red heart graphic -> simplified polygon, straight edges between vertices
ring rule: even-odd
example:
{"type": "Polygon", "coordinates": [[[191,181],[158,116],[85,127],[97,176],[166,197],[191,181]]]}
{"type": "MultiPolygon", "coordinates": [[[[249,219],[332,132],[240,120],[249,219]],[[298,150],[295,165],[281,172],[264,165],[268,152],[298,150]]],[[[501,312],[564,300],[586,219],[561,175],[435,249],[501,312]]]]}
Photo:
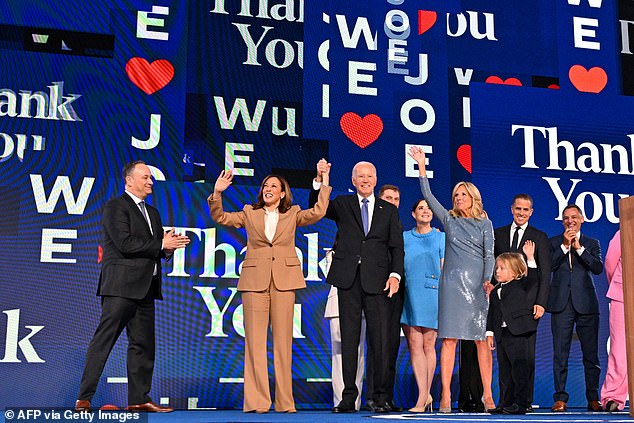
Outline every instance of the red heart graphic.
{"type": "Polygon", "coordinates": [[[580,92],[597,93],[601,92],[606,85],[608,80],[606,72],[601,67],[594,67],[589,70],[580,65],[573,65],[569,71],[569,78],[574,87],[580,92]]]}
{"type": "Polygon", "coordinates": [[[170,82],[174,75],[174,67],[170,62],[164,59],[160,59],[155,61],[150,64],[146,59],[138,57],[134,57],[127,62],[126,67],[126,72],[130,80],[139,88],[148,95],[152,94],[163,88],[170,82]]]}
{"type": "Polygon", "coordinates": [[[471,145],[461,145],[457,150],[457,158],[462,167],[470,173],[472,173],[472,166],[471,145]]]}
{"type": "Polygon", "coordinates": [[[437,19],[437,14],[435,11],[419,10],[418,13],[418,35],[422,34],[429,30],[435,23],[437,19]]]}
{"type": "Polygon", "coordinates": [[[369,114],[362,118],[357,114],[353,112],[347,112],[340,118],[340,125],[343,132],[353,143],[362,148],[364,148],[373,143],[379,137],[383,130],[383,123],[380,117],[375,114],[369,114]]]}
{"type": "Polygon", "coordinates": [[[522,86],[522,85],[521,81],[516,78],[507,78],[506,80],[502,80],[500,77],[496,76],[489,76],[485,81],[486,83],[499,84],[509,85],[516,86],[522,86]]]}

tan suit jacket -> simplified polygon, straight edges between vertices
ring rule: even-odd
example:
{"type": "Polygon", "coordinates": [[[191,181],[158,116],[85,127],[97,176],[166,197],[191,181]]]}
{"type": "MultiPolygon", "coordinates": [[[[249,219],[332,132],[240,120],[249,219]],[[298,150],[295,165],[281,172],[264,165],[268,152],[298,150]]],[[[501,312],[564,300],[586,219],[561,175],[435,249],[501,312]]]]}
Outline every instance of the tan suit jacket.
{"type": "Polygon", "coordinates": [[[331,187],[322,185],[317,203],[312,209],[302,210],[298,205],[294,205],[285,213],[280,213],[275,235],[271,242],[266,238],[264,225],[265,213],[263,209],[254,210],[251,205],[245,205],[242,211],[236,212],[224,212],[221,198],[212,198],[208,202],[212,219],[219,224],[236,227],[244,227],[247,232],[247,249],[238,284],[238,291],[265,291],[270,284],[272,278],[277,289],[281,291],[298,289],[306,287],[303,271],[295,249],[295,234],[297,226],[306,226],[317,222],[325,215],[329,202],[331,187]]]}

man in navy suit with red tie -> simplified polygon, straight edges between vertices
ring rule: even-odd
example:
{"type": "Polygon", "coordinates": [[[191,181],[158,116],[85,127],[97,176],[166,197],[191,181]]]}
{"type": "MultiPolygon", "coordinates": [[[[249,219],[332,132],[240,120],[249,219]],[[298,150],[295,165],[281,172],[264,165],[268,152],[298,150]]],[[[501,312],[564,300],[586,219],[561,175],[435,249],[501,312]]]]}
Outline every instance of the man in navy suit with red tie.
{"type": "MultiPolygon", "coordinates": [[[[359,394],[355,382],[362,311],[366,319],[366,338],[374,352],[373,360],[365,365],[371,366],[373,374],[373,391],[367,395],[374,403],[374,412],[391,412],[388,402],[389,397],[386,386],[390,340],[389,325],[391,306],[391,297],[398,291],[404,265],[403,236],[397,208],[388,202],[376,197],[373,192],[377,182],[376,167],[368,162],[358,162],[352,170],[352,183],[356,190],[356,194],[339,196],[330,202],[326,216],[337,224],[337,242],[331,266],[327,276],[327,281],[338,288],[338,293],[342,346],[342,365],[344,385],[341,402],[331,410],[336,413],[355,412],[355,400],[359,394]]],[[[321,175],[319,167],[313,188],[317,189],[321,181],[321,175]]],[[[317,191],[312,190],[310,204],[315,204],[317,191]]]]}
{"type": "Polygon", "coordinates": [[[573,327],[576,326],[576,330],[582,349],[588,411],[603,411],[599,399],[599,383],[600,371],[598,351],[599,306],[592,275],[599,275],[603,270],[599,241],[581,233],[580,228],[584,220],[581,209],[573,204],[565,207],[562,213],[564,230],[563,234],[551,238],[551,263],[553,275],[548,302],[547,311],[551,313],[551,326],[554,350],[554,403],[550,410],[557,412],[567,411],[568,394],[565,389],[568,371],[568,361],[572,337],[573,327]]]}
{"type": "Polygon", "coordinates": [[[153,191],[153,181],[149,167],[141,160],[124,165],[122,173],[125,184],[125,193],[107,202],[102,213],[103,239],[103,253],[97,295],[101,296],[102,313],[98,326],[88,347],[78,398],[75,404],[76,412],[90,411],[91,403],[108,356],[125,327],[128,340],[127,369],[128,381],[128,411],[169,412],[172,408],[155,404],[149,396],[153,374],[155,349],[154,322],[154,299],[162,300],[161,287],[161,259],[170,256],[176,249],[185,247],[189,242],[188,236],[174,234],[174,229],[164,232],[158,210],[144,201],[153,191]]]}

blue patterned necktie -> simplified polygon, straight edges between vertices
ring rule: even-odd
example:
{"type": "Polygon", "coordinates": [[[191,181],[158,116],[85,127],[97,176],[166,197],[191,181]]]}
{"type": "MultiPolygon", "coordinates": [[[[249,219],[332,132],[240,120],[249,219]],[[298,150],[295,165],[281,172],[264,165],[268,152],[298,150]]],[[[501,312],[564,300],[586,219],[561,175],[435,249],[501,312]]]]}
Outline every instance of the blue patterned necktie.
{"type": "Polygon", "coordinates": [[[369,230],[369,218],[368,203],[368,199],[363,197],[362,201],[361,214],[364,232],[366,236],[369,230]]]}

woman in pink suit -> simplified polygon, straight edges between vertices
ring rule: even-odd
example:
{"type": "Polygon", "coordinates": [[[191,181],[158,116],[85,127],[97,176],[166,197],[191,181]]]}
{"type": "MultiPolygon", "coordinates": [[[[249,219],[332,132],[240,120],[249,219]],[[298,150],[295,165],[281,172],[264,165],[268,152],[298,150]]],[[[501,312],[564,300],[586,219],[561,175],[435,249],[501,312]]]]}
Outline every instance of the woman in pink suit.
{"type": "Polygon", "coordinates": [[[275,411],[292,413],[296,412],[292,389],[292,343],[295,290],[306,287],[301,264],[295,249],[296,226],[305,226],[319,221],[325,214],[328,207],[331,189],[328,183],[330,165],[321,160],[318,166],[328,170],[322,173],[325,178],[320,189],[318,201],[312,209],[303,210],[293,204],[290,186],[282,176],[268,175],[262,182],[256,203],[244,206],[239,212],[224,212],[222,205],[222,193],[231,185],[233,177],[231,170],[222,171],[215,184],[214,191],[207,200],[211,217],[218,224],[245,229],[247,234],[247,249],[237,287],[242,296],[245,337],[244,392],[243,412],[267,413],[271,406],[267,365],[267,336],[269,320],[273,337],[275,380],[275,411]]]}
{"type": "Polygon", "coordinates": [[[620,241],[620,232],[618,230],[610,242],[605,259],[605,272],[608,280],[609,286],[606,296],[611,300],[609,313],[610,343],[607,372],[601,391],[602,405],[606,411],[613,412],[623,410],[628,393],[625,328],[622,280],[621,248],[620,241]]]}

